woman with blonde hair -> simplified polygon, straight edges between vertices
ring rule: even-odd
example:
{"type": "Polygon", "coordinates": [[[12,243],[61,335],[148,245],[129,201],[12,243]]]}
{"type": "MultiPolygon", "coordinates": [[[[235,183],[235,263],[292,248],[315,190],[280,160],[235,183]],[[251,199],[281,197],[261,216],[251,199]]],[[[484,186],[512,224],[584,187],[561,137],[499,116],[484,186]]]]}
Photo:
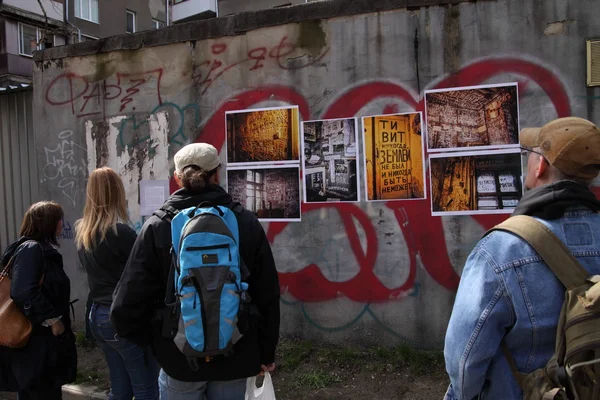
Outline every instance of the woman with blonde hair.
{"type": "Polygon", "coordinates": [[[112,302],[112,295],[124,269],[137,236],[134,230],[126,224],[129,220],[124,185],[119,175],[113,170],[107,167],[94,170],[89,177],[87,187],[87,198],[82,218],[76,222],[76,242],[79,260],[87,273],[92,304],[89,317],[91,333],[103,351],[110,371],[111,387],[109,399],[114,400],[131,399],[135,396],[135,400],[158,399],[158,367],[150,351],[118,336],[110,321],[110,309],[112,302]]]}

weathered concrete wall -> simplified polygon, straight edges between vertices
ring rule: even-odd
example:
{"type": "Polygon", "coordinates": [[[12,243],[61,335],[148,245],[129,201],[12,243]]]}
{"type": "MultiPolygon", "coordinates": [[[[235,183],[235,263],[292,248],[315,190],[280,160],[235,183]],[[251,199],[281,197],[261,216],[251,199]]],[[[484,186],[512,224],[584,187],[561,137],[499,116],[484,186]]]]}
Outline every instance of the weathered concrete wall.
{"type": "MultiPolygon", "coordinates": [[[[594,0],[567,1],[559,0],[504,0],[393,10],[392,1],[336,1],[300,6],[295,14],[287,10],[269,11],[172,27],[160,31],[53,49],[37,55],[35,75],[35,119],[42,194],[64,204],[68,228],[81,214],[87,172],[103,164],[117,168],[126,182],[130,212],[138,229],[144,221],[139,214],[137,183],[140,179],[164,179],[172,175],[172,156],[182,145],[199,139],[223,148],[226,110],[293,104],[299,106],[303,119],[336,118],[423,109],[423,89],[519,81],[521,127],[541,124],[556,116],[577,115],[600,121],[600,90],[585,88],[585,38],[600,36],[600,9],[594,0]],[[292,14],[306,21],[281,24],[264,19],[270,15],[289,22],[292,14]],[[269,27],[257,28],[257,21],[264,21],[269,27]]],[[[465,259],[483,231],[503,218],[496,216],[432,218],[429,200],[419,201],[348,204],[303,205],[302,223],[265,223],[276,257],[281,280],[283,332],[328,340],[391,343],[403,338],[423,347],[441,347],[461,269],[465,259]]],[[[61,244],[76,296],[85,300],[87,289],[84,275],[76,265],[75,249],[69,234],[61,244]]],[[[82,323],[81,302],[78,322],[82,323]]]]}

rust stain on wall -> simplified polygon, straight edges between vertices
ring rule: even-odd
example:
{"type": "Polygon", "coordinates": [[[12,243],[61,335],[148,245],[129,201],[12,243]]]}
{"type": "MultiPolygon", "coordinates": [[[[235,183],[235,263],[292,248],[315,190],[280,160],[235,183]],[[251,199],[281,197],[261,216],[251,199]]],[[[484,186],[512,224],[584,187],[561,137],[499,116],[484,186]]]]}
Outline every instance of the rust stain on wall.
{"type": "Polygon", "coordinates": [[[327,35],[323,27],[322,21],[307,21],[299,23],[299,29],[298,46],[303,49],[307,50],[313,58],[320,56],[327,45],[326,40],[327,35]]]}
{"type": "Polygon", "coordinates": [[[97,168],[107,165],[109,158],[108,144],[109,128],[108,122],[104,120],[100,120],[93,124],[91,131],[93,141],[96,143],[96,158],[95,162],[97,168]]]}
{"type": "Polygon", "coordinates": [[[444,17],[444,61],[445,71],[448,73],[453,73],[459,70],[460,66],[461,33],[460,26],[460,10],[458,5],[448,7],[444,17]]]}

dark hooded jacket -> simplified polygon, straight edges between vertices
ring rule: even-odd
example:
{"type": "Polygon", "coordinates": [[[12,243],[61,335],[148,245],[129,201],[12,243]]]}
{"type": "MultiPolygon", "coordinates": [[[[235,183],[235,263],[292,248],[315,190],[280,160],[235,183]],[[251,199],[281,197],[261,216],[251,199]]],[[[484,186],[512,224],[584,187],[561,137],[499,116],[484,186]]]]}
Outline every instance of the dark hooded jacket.
{"type": "MultiPolygon", "coordinates": [[[[164,303],[171,258],[170,249],[172,243],[170,222],[155,215],[149,218],[140,231],[115,292],[111,312],[111,320],[119,335],[137,344],[150,345],[160,365],[170,377],[182,381],[219,381],[245,378],[260,373],[260,365],[274,362],[276,347],[278,343],[280,322],[279,303],[280,294],[278,277],[271,249],[262,225],[251,211],[244,210],[237,215],[240,238],[240,254],[251,274],[247,280],[252,301],[260,314],[249,333],[234,345],[234,354],[227,357],[215,357],[211,363],[200,363],[200,367],[196,372],[190,368],[186,358],[177,348],[172,340],[164,335],[151,322],[164,303]]],[[[177,190],[164,204],[179,210],[196,206],[204,202],[231,207],[233,203],[231,196],[218,185],[212,185],[200,193],[192,193],[184,189],[177,190]]]]}
{"type": "Polygon", "coordinates": [[[2,257],[2,265],[7,265],[10,259],[14,259],[10,271],[11,281],[11,297],[16,305],[32,324],[32,331],[27,343],[23,348],[14,349],[0,346],[0,391],[16,391],[34,387],[55,387],[72,382],[76,379],[77,363],[77,354],[74,335],[71,329],[70,308],[70,281],[63,268],[62,256],[50,242],[38,242],[22,237],[7,248],[2,257]],[[53,336],[50,327],[43,327],[43,321],[60,317],[66,330],[61,336],[53,336]]]}

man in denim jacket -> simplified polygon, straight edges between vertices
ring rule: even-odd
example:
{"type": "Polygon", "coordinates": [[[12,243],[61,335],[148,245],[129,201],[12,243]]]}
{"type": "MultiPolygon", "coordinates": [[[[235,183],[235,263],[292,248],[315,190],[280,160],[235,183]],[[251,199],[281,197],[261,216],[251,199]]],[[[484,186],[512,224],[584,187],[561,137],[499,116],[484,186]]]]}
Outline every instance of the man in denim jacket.
{"type": "MultiPolygon", "coordinates": [[[[511,233],[495,231],[481,240],[469,256],[464,268],[446,335],[444,355],[451,384],[445,396],[446,400],[497,399],[501,400],[522,399],[522,393],[502,352],[501,343],[505,342],[515,360],[519,371],[526,374],[544,366],[554,352],[556,330],[563,301],[565,288],[529,244],[511,233]]],[[[600,274],[600,203],[588,188],[600,172],[600,129],[585,119],[569,117],[555,120],[540,128],[522,129],[520,137],[522,148],[528,155],[525,193],[513,215],[529,215],[537,218],[547,225],[569,248],[584,267],[592,274],[600,274]]]]}

